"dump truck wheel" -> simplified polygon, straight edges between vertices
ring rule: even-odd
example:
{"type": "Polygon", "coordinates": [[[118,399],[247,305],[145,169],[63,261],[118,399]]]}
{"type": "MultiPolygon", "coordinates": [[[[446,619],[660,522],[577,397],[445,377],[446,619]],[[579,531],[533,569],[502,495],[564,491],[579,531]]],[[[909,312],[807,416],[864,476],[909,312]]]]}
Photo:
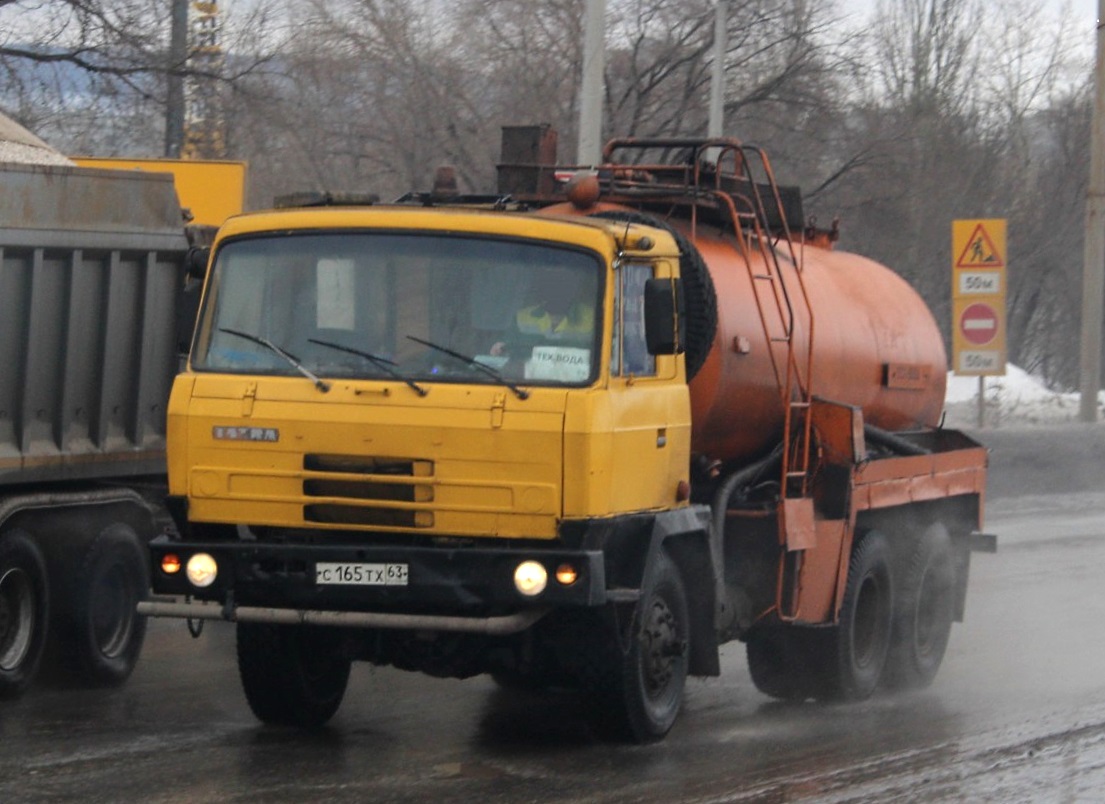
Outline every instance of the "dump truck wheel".
{"type": "Polygon", "coordinates": [[[46,642],[49,594],[46,567],[41,553],[33,541],[21,531],[10,531],[0,536],[0,698],[9,698],[20,694],[35,676],[46,642]]]}
{"type": "Polygon", "coordinates": [[[888,686],[897,689],[913,689],[927,687],[935,678],[944,657],[954,617],[954,567],[951,541],[945,526],[937,524],[925,531],[904,566],[895,609],[892,646],[887,672],[888,686]]]}
{"type": "Polygon", "coordinates": [[[801,635],[793,631],[793,627],[759,629],[749,634],[746,644],[746,653],[750,675],[757,689],[770,697],[780,700],[798,702],[814,696],[815,692],[807,672],[809,664],[807,647],[801,635]]]}
{"type": "Polygon", "coordinates": [[[884,536],[872,530],[864,536],[853,552],[838,625],[831,631],[825,647],[826,682],[817,697],[835,700],[861,700],[871,696],[881,680],[889,652],[894,600],[890,553],[884,536]]]}
{"type": "Polygon", "coordinates": [[[90,541],[77,568],[72,589],[59,595],[54,640],[62,671],[81,684],[92,686],[111,686],[123,683],[131,674],[139,658],[146,631],[146,618],[136,612],[137,603],[147,596],[149,580],[145,551],[133,529],[128,525],[117,522],[108,526],[90,541]]]}
{"type": "Polygon", "coordinates": [[[240,677],[249,706],[258,719],[268,724],[313,728],[323,726],[336,712],[345,694],[352,662],[344,655],[341,636],[332,629],[252,623],[239,623],[237,627],[237,654],[240,677]]]}
{"type": "Polygon", "coordinates": [[[593,708],[596,730],[605,737],[640,743],[652,742],[663,738],[673,725],[681,708],[688,667],[689,612],[683,583],[677,568],[665,551],[661,550],[636,608],[628,648],[625,652],[614,650],[608,652],[608,666],[602,668],[602,683],[590,690],[595,699],[593,708]]]}

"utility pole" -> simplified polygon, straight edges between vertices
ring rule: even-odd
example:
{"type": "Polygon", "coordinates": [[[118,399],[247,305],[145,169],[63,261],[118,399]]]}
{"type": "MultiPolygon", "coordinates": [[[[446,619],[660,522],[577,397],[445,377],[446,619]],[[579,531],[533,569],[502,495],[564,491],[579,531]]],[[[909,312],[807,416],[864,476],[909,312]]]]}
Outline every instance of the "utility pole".
{"type": "Polygon", "coordinates": [[[165,124],[164,157],[179,158],[184,142],[185,110],[184,79],[182,73],[188,54],[188,18],[189,0],[172,0],[170,43],[167,70],[167,90],[165,124]]]}
{"type": "Polygon", "coordinates": [[[577,162],[582,165],[598,165],[601,159],[602,107],[604,84],[604,26],[605,0],[586,0],[584,39],[577,162]]]}
{"type": "Polygon", "coordinates": [[[1105,302],[1105,28],[1105,0],[1098,0],[1093,116],[1092,120],[1090,176],[1086,203],[1081,348],[1080,419],[1084,422],[1096,422],[1098,394],[1100,390],[1103,324],[1103,306],[1105,302]]]}
{"type": "Polygon", "coordinates": [[[708,131],[709,138],[723,137],[725,81],[724,75],[725,59],[728,44],[727,33],[727,18],[728,0],[716,0],[713,61],[711,79],[708,131]]]}

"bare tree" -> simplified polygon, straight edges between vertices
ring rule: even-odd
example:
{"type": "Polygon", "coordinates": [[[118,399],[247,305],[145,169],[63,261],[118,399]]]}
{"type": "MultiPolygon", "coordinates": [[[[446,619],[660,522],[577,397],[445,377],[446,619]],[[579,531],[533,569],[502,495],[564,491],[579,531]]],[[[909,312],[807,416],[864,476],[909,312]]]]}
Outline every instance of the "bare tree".
{"type": "MultiPolygon", "coordinates": [[[[160,0],[0,0],[0,73],[5,79],[0,106],[22,122],[67,150],[102,151],[128,150],[132,153],[159,153],[169,75],[206,75],[189,60],[175,61],[169,55],[170,4],[160,0]]],[[[225,62],[225,71],[205,77],[230,85],[259,69],[268,61],[281,40],[268,10],[259,5],[226,27],[225,48],[236,55],[225,62]]]]}

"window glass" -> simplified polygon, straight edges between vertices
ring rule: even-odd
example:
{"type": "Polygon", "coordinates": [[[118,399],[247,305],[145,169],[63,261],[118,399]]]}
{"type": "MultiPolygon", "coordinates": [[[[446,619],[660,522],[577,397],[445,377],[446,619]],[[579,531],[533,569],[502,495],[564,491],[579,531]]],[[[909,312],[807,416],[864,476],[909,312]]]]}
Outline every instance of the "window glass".
{"type": "Polygon", "coordinates": [[[652,265],[639,263],[623,263],[618,272],[616,309],[618,324],[614,340],[612,357],[613,373],[622,375],[645,376],[654,376],[656,372],[655,356],[648,354],[645,334],[644,297],[645,282],[653,276],[652,265]]]}
{"type": "Polygon", "coordinates": [[[406,379],[495,383],[495,379],[464,360],[469,358],[526,384],[578,385],[592,382],[598,371],[597,344],[601,343],[601,261],[593,252],[514,240],[411,233],[311,233],[239,239],[220,247],[202,317],[204,334],[193,349],[193,366],[196,370],[294,375],[298,371],[265,340],[320,376],[380,378],[396,372],[406,379]]]}

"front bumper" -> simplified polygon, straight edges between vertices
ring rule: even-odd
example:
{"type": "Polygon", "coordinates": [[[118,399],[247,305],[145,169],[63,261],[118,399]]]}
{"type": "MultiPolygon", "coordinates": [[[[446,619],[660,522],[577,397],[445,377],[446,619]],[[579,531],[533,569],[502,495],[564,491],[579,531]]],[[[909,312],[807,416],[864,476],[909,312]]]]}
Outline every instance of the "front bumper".
{"type": "MultiPolygon", "coordinates": [[[[607,602],[603,552],[553,547],[438,547],[290,544],[235,541],[186,542],[160,537],[150,543],[152,589],[156,596],[184,597],[221,605],[225,619],[232,608],[244,607],[299,611],[476,617],[509,615],[525,610],[600,606],[607,602]],[[407,583],[364,585],[316,583],[316,565],[321,562],[405,566],[407,583]],[[169,553],[178,557],[182,566],[196,553],[209,553],[219,565],[214,584],[203,589],[191,585],[183,570],[171,575],[162,570],[162,558],[169,553]],[[528,598],[517,591],[513,580],[516,567],[524,560],[540,561],[550,576],[543,593],[528,598]],[[556,581],[556,569],[568,563],[578,572],[575,582],[567,585],[556,581]]],[[[143,612],[160,616],[207,616],[168,610],[143,612]]]]}

